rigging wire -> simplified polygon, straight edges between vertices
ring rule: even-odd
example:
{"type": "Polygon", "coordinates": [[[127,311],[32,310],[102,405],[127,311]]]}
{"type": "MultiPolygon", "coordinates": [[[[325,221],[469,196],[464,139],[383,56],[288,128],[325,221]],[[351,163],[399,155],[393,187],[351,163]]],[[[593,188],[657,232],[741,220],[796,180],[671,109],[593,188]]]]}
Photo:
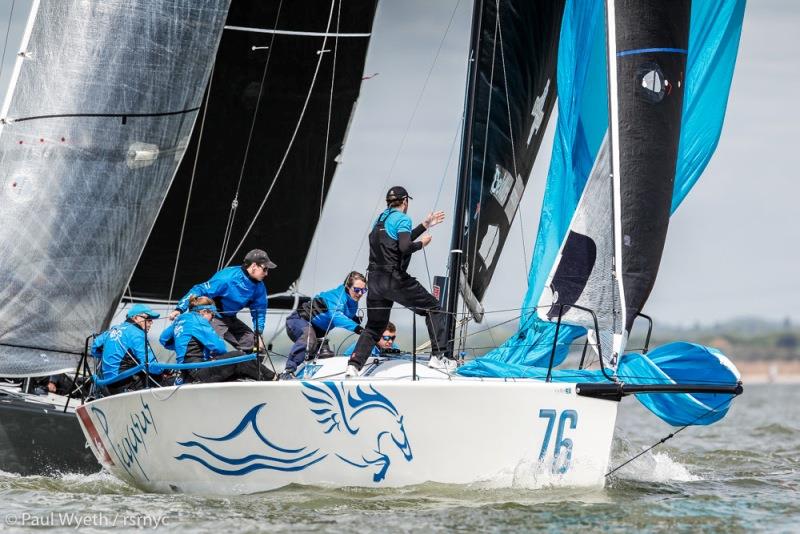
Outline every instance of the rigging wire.
{"type": "MultiPolygon", "coordinates": [[[[341,12],[342,0],[339,0],[336,25],[336,35],[333,50],[333,56],[331,72],[331,77],[325,138],[322,176],[320,190],[320,200],[317,221],[321,220],[324,207],[325,195],[325,185],[327,173],[328,155],[328,151],[330,139],[334,90],[336,78],[336,72],[339,35],[341,18],[341,12]]],[[[317,271],[319,263],[319,256],[320,244],[318,239],[315,247],[314,270],[312,287],[316,287],[316,283],[317,271]]]]}
{"type": "MultiPolygon", "coordinates": [[[[261,101],[262,101],[263,93],[276,34],[274,32],[270,38],[270,43],[267,49],[267,56],[260,82],[259,92],[253,113],[250,128],[240,171],[235,191],[234,197],[232,201],[219,258],[218,265],[218,270],[222,268],[232,232],[236,211],[238,207],[238,199],[242,181],[245,171],[261,101]]],[[[273,25],[274,28],[278,28],[278,23],[282,8],[283,0],[280,0],[273,25]]],[[[237,249],[234,254],[238,251],[238,246],[237,249]]]]}
{"type": "MultiPolygon", "coordinates": [[[[510,99],[508,89],[508,83],[506,65],[504,51],[504,46],[502,30],[502,24],[498,28],[500,43],[501,63],[503,74],[504,86],[506,101],[508,128],[508,132],[511,145],[514,180],[521,179],[517,167],[516,149],[510,109],[510,99]]],[[[521,235],[523,255],[523,272],[527,272],[528,268],[527,259],[526,241],[524,232],[522,202],[524,194],[520,196],[519,203],[517,207],[517,213],[521,235]]],[[[496,5],[499,19],[499,0],[496,5]]]]}
{"type": "Polygon", "coordinates": [[[679,429],[669,434],[652,445],[616,467],[612,469],[603,476],[608,477],[623,467],[627,465],[659,445],[664,443],[673,437],[698,421],[714,412],[725,404],[731,403],[738,394],[724,400],[679,429]]]}
{"type": "MultiPolygon", "coordinates": [[[[496,0],[496,12],[494,33],[492,47],[492,60],[490,72],[489,86],[489,93],[485,124],[484,143],[481,165],[479,199],[483,199],[484,187],[485,168],[488,145],[489,124],[491,116],[492,104],[492,90],[494,86],[494,73],[496,61],[496,52],[498,32],[500,24],[499,13],[499,0],[496,0]]],[[[469,266],[470,276],[469,285],[473,286],[476,269],[474,269],[476,261],[478,249],[477,244],[477,234],[475,240],[475,246],[473,251],[472,260],[469,266]]],[[[482,209],[479,208],[477,212],[477,219],[474,228],[479,229],[482,213],[482,209]]],[[[468,237],[467,246],[469,246],[470,239],[468,237]]]]}
{"type": "Polygon", "coordinates": [[[9,14],[7,26],[5,34],[2,56],[0,56],[0,80],[2,80],[2,75],[4,68],[4,64],[11,24],[12,22],[15,4],[17,0],[13,0],[9,14]]]}
{"type": "MultiPolygon", "coordinates": [[[[438,47],[426,76],[403,135],[388,172],[383,181],[384,190],[391,178],[398,160],[410,131],[431,77],[440,56],[446,38],[449,33],[451,27],[461,0],[457,0],[451,13],[450,18],[440,41],[438,47]]],[[[371,216],[366,226],[366,232],[362,235],[362,239],[356,252],[351,266],[351,270],[354,268],[366,240],[372,228],[372,215],[371,216]]],[[[376,202],[371,213],[373,214],[377,212],[381,203],[380,197],[376,202]]]]}
{"type": "Polygon", "coordinates": [[[183,216],[177,249],[173,269],[168,296],[168,301],[172,301],[173,293],[176,280],[182,247],[191,200],[196,174],[199,157],[201,150],[205,123],[210,100],[216,63],[216,61],[212,66],[209,78],[209,84],[205,103],[199,129],[198,139],[186,203],[183,216]]]}
{"type": "MultiPolygon", "coordinates": [[[[251,231],[271,194],[284,167],[295,141],[313,93],[317,78],[324,54],[320,52],[318,58],[313,77],[296,125],[280,163],[271,183],[266,193],[241,239],[227,260],[226,265],[230,264],[251,231]]],[[[336,1],[332,0],[325,35],[323,39],[321,50],[324,50],[328,39],[336,1]]]]}
{"type": "MultiPolygon", "coordinates": [[[[435,211],[439,203],[443,189],[446,177],[447,177],[457,141],[463,131],[464,123],[464,113],[460,111],[459,116],[458,127],[455,132],[444,171],[441,177],[438,190],[431,211],[435,211]]],[[[431,278],[429,264],[425,248],[422,248],[423,256],[429,284],[429,290],[431,290],[433,286],[431,278]]]]}

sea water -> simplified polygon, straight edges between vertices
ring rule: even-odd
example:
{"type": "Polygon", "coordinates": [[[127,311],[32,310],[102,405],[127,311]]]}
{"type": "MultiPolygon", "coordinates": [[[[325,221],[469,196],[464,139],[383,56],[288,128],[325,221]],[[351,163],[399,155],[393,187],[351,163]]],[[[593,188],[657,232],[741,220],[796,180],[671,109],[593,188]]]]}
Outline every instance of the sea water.
{"type": "MultiPolygon", "coordinates": [[[[490,481],[472,486],[426,484],[409,488],[380,490],[315,488],[295,486],[263,494],[226,498],[178,495],[145,494],[104,473],[89,476],[66,474],[55,477],[22,477],[0,472],[0,531],[52,529],[74,531],[76,527],[99,532],[145,529],[179,532],[273,531],[370,532],[492,531],[609,532],[742,532],[756,530],[775,532],[800,532],[800,393],[795,385],[745,385],[745,393],[737,400],[725,420],[709,427],[690,427],[615,473],[603,490],[527,489],[523,480],[514,487],[497,488],[490,481]]],[[[614,467],[675,430],[654,418],[632,398],[622,401],[611,462],[614,467]]]]}

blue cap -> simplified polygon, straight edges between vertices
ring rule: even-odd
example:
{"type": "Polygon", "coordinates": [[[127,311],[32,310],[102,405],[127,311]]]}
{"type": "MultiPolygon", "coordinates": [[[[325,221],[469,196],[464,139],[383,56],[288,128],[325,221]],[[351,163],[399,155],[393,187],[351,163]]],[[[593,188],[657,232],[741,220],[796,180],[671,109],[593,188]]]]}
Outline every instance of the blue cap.
{"type": "Polygon", "coordinates": [[[149,307],[145,304],[137,303],[132,306],[128,311],[126,316],[129,318],[139,315],[145,315],[149,318],[154,319],[160,317],[160,314],[155,312],[149,307]]]}

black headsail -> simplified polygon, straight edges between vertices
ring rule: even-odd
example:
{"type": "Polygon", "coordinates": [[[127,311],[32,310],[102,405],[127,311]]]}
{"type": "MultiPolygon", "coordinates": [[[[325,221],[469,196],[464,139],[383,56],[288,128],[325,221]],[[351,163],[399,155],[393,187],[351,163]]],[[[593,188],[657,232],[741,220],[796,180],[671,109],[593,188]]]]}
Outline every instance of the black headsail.
{"type": "Polygon", "coordinates": [[[654,285],[662,254],[668,226],[680,136],[691,8],[691,0],[677,0],[666,2],[658,0],[607,0],[611,155],[614,194],[615,274],[620,292],[622,333],[615,339],[613,356],[620,355],[634,320],[643,307],[654,285]]]}
{"type": "Polygon", "coordinates": [[[564,240],[538,304],[541,318],[553,321],[560,316],[565,322],[595,329],[594,317],[581,308],[591,309],[596,315],[599,331],[597,336],[606,365],[614,367],[625,346],[628,333],[654,285],[667,233],[679,145],[691,9],[690,0],[669,2],[651,1],[607,0],[607,38],[610,135],[604,139],[564,240]]]}
{"type": "Polygon", "coordinates": [[[206,279],[232,256],[235,264],[251,248],[265,248],[280,267],[270,274],[270,294],[285,292],[300,275],[329,188],[341,154],[351,116],[359,91],[377,0],[281,1],[233,0],[207,94],[206,119],[199,118],[189,147],[129,287],[133,297],[158,300],[177,299],[193,284],[206,279]],[[190,187],[191,195],[179,256],[178,249],[190,187]],[[176,259],[178,267],[173,285],[172,277],[176,259]]]}
{"type": "MultiPolygon", "coordinates": [[[[468,94],[452,248],[463,251],[459,261],[451,261],[450,280],[460,280],[461,291],[476,319],[481,320],[479,305],[490,282],[521,199],[556,98],[556,70],[559,39],[564,0],[478,0],[475,4],[468,94]],[[461,272],[456,270],[460,262],[461,272]]],[[[456,292],[449,291],[448,310],[455,310],[456,292]]]]}

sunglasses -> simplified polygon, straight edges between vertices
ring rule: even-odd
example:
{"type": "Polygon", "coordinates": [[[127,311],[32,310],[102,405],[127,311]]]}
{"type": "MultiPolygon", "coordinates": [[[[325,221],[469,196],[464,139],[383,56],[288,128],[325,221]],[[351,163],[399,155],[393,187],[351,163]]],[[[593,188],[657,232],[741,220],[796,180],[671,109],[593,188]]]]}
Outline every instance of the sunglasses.
{"type": "Polygon", "coordinates": [[[261,268],[264,272],[267,272],[269,268],[268,267],[267,265],[259,264],[256,265],[261,268]]]}
{"type": "Polygon", "coordinates": [[[366,288],[351,287],[352,291],[356,294],[362,295],[364,294],[369,290],[365,287],[366,288]]]}
{"type": "Polygon", "coordinates": [[[140,318],[148,322],[153,322],[154,320],[154,319],[146,315],[139,315],[140,318]]]}
{"type": "Polygon", "coordinates": [[[383,335],[382,338],[385,341],[393,341],[396,339],[396,335],[389,336],[383,335]]]}

